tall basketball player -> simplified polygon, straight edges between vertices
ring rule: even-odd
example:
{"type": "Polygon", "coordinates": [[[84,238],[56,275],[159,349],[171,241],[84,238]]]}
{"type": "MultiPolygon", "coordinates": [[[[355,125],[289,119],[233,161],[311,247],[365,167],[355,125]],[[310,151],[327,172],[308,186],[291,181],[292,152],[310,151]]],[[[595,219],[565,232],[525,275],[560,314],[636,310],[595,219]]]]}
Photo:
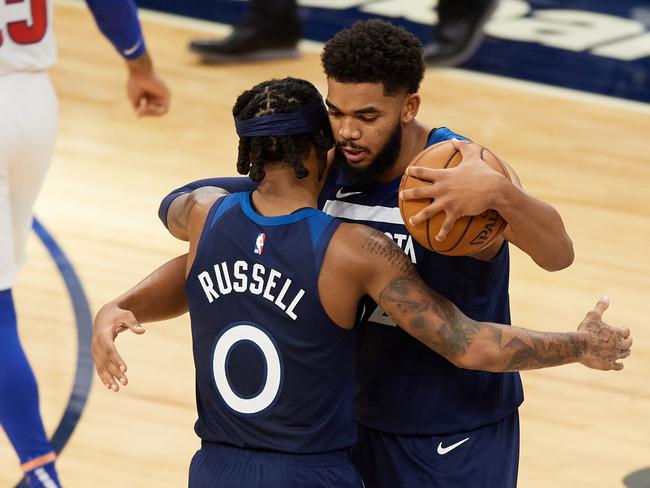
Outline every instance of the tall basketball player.
{"type": "MultiPolygon", "coordinates": [[[[447,215],[438,237],[443,240],[457,216],[477,214],[494,207],[509,223],[501,239],[472,257],[448,257],[427,250],[413,241],[401,220],[398,205],[400,179],[410,161],[427,146],[461,136],[444,127],[432,128],[416,118],[421,101],[418,91],[424,72],[421,42],[402,28],[377,20],[359,22],[335,35],[324,47],[322,61],[328,84],[327,105],[337,148],[330,154],[332,163],[319,197],[319,208],[331,215],[370,226],[392,237],[414,263],[424,281],[474,319],[505,323],[510,321],[508,288],[509,276],[509,242],[526,252],[539,266],[552,272],[572,264],[573,246],[557,210],[524,191],[515,172],[508,166],[512,182],[487,167],[471,150],[471,145],[460,143],[464,162],[428,188],[405,191],[403,198],[421,198],[424,191],[436,201],[413,218],[418,222],[441,210],[447,215]]],[[[462,488],[469,486],[515,487],[518,476],[519,430],[518,406],[523,402],[523,390],[518,372],[499,374],[469,371],[458,367],[418,343],[372,302],[365,307],[364,319],[371,325],[363,330],[357,366],[358,386],[354,411],[361,428],[353,457],[368,488],[409,488],[415,486],[462,488]]],[[[201,185],[219,186],[231,192],[251,187],[246,181],[215,179],[192,184],[168,195],[160,209],[164,222],[167,207],[174,198],[201,185]]],[[[418,177],[426,179],[429,174],[422,168],[418,177]]]]}
{"type": "MultiPolygon", "coordinates": [[[[326,151],[334,144],[325,108],[317,90],[306,81],[289,78],[261,83],[239,97],[233,111],[240,140],[238,170],[259,184],[255,191],[230,194],[209,187],[178,197],[170,207],[171,232],[190,242],[185,287],[191,320],[196,378],[198,417],[195,429],[203,444],[190,466],[190,487],[239,486],[254,487],[358,487],[363,486],[346,453],[357,438],[352,410],[356,334],[353,330],[363,296],[371,296],[423,349],[436,352],[458,367],[499,371],[539,368],[579,361],[599,369],[621,368],[617,360],[629,355],[630,332],[608,326],[600,320],[606,305],[602,300],[574,334],[541,333],[498,324],[477,323],[424,284],[408,257],[383,233],[362,225],[346,223],[315,209],[326,166],[326,151]]],[[[125,326],[142,334],[139,322],[163,318],[151,315],[151,305],[169,293],[164,282],[155,292],[145,282],[100,310],[95,323],[92,353],[104,384],[117,390],[116,378],[124,379],[125,364],[107,362],[103,350],[125,326]]],[[[416,391],[400,399],[405,405],[416,391]]],[[[184,309],[176,299],[176,310],[184,309]]]]}
{"type": "MultiPolygon", "coordinates": [[[[23,471],[33,487],[59,487],[59,481],[54,465],[55,455],[48,442],[39,411],[38,391],[34,376],[19,340],[12,291],[18,270],[24,256],[26,239],[31,226],[33,204],[40,189],[52,157],[58,122],[57,98],[46,71],[55,62],[56,54],[53,26],[53,2],[49,0],[0,1],[0,422],[16,451],[23,471]]],[[[139,115],[160,115],[166,112],[169,104],[169,91],[156,76],[145,46],[134,3],[130,0],[87,0],[101,30],[125,59],[129,73],[127,88],[130,100],[139,115]]]]}

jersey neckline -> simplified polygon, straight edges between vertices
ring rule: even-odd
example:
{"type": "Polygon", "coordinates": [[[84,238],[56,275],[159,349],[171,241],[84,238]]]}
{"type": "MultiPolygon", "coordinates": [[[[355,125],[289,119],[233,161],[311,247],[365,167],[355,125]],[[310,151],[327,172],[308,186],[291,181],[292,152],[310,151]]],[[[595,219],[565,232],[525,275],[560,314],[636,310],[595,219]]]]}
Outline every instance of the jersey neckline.
{"type": "Polygon", "coordinates": [[[252,192],[246,192],[242,195],[241,202],[241,206],[244,214],[257,224],[267,226],[276,226],[290,224],[311,216],[318,212],[318,210],[314,208],[301,208],[287,215],[275,216],[265,216],[258,213],[252,204],[252,192]]]}

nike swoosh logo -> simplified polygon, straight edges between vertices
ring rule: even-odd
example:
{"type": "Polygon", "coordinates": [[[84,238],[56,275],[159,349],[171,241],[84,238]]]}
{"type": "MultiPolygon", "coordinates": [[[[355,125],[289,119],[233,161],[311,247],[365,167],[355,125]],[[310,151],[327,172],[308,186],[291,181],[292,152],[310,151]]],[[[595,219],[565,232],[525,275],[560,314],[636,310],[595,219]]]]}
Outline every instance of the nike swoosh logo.
{"type": "Polygon", "coordinates": [[[336,194],[336,198],[339,199],[345,198],[345,197],[354,195],[363,193],[361,192],[343,192],[343,188],[340,188],[336,194]]]}
{"type": "Polygon", "coordinates": [[[142,39],[141,39],[137,41],[137,42],[133,47],[124,50],[123,53],[126,56],[128,56],[134,53],[140,47],[142,43],[142,39]]]}
{"type": "Polygon", "coordinates": [[[464,443],[469,440],[469,437],[460,441],[449,446],[445,447],[442,446],[442,442],[440,442],[437,448],[437,453],[440,455],[444,455],[448,453],[458,447],[464,443]]]}

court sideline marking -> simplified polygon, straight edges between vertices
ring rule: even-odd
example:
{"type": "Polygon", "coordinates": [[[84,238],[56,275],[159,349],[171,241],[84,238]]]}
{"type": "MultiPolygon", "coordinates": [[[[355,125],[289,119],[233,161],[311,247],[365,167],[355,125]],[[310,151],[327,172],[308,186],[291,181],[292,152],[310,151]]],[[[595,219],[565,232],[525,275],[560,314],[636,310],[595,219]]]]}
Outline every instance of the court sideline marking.
{"type": "MultiPolygon", "coordinates": [[[[50,440],[53,450],[59,455],[70,438],[76,427],[86,404],[91,387],[94,367],[90,351],[92,335],[92,320],[89,304],[82,285],[70,261],[52,236],[38,220],[34,218],[33,229],[49,253],[57,267],[63,279],[73,306],[77,332],[77,353],[75,373],[73,386],[66,407],[57,427],[50,440]]],[[[23,478],[15,488],[28,488],[27,480],[23,478]]]]}

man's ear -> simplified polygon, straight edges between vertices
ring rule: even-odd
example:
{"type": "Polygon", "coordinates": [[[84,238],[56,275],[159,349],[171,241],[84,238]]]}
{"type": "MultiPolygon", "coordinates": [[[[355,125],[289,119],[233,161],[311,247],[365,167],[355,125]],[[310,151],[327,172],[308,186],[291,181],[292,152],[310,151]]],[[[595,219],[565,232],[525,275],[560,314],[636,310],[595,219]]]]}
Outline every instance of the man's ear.
{"type": "Polygon", "coordinates": [[[402,108],[401,119],[402,124],[407,124],[411,122],[417,115],[420,105],[421,101],[420,94],[415,93],[409,94],[406,97],[402,108]]]}

